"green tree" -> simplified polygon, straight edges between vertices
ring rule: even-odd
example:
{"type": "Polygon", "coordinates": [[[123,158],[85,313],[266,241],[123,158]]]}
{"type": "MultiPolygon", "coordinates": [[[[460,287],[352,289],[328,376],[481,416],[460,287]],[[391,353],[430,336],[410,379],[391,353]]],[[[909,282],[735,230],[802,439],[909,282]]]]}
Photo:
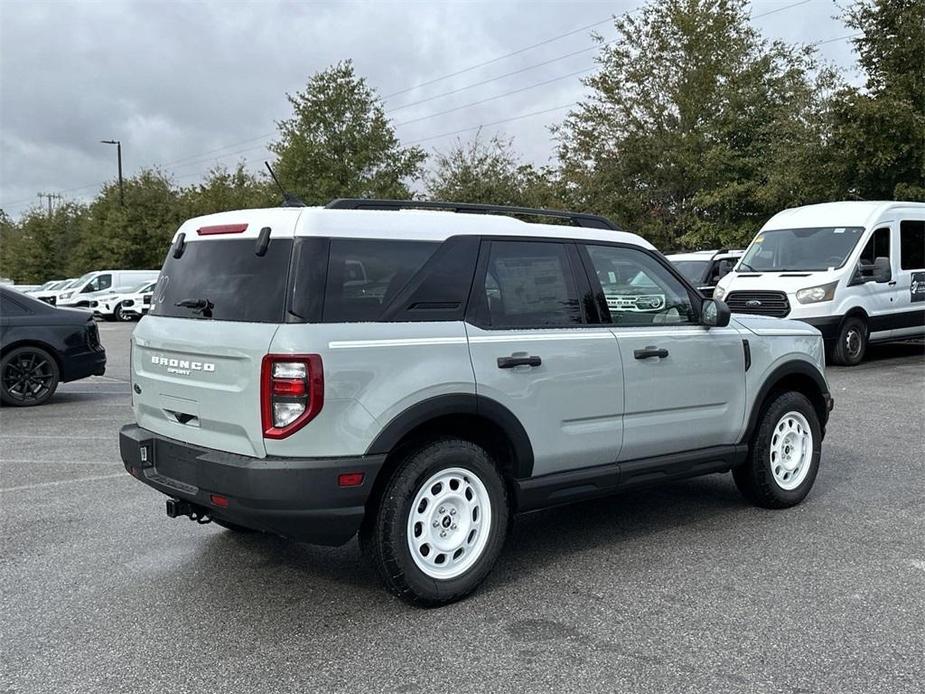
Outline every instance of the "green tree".
{"type": "Polygon", "coordinates": [[[36,207],[26,212],[16,225],[6,218],[2,223],[2,250],[0,254],[0,273],[18,282],[41,283],[51,279],[66,278],[71,255],[75,245],[85,208],[80,203],[68,202],[56,206],[50,215],[46,210],[36,207]]]}
{"type": "Polygon", "coordinates": [[[145,170],[125,181],[125,206],[120,204],[118,183],[108,183],[88,208],[82,219],[79,240],[70,264],[72,275],[100,268],[155,269],[161,266],[174,233],[186,217],[179,192],[167,176],[157,170],[145,170]]]}
{"type": "Polygon", "coordinates": [[[203,182],[185,188],[180,192],[187,218],[224,211],[239,209],[248,209],[277,206],[280,196],[277,190],[246,170],[243,163],[239,163],[233,172],[224,167],[217,167],[211,170],[203,182]]]}
{"type": "Polygon", "coordinates": [[[640,13],[616,18],[617,41],[602,45],[598,60],[600,70],[584,82],[592,91],[556,130],[563,178],[573,205],[610,216],[619,224],[641,233],[661,248],[743,244],[769,216],[783,207],[826,199],[831,193],[831,184],[817,169],[826,123],[818,117],[835,77],[828,72],[815,73],[812,51],[764,41],[749,22],[746,0],[666,0],[647,4],[640,13]]]}
{"type": "Polygon", "coordinates": [[[834,105],[831,147],[836,176],[846,193],[869,199],[904,199],[925,200],[925,49],[925,0],[860,0],[849,7],[843,15],[844,23],[863,34],[853,40],[859,63],[867,79],[863,89],[847,88],[840,91],[834,105]]]}
{"type": "Polygon", "coordinates": [[[401,146],[378,98],[363,79],[356,76],[352,63],[347,60],[312,76],[303,92],[287,96],[293,110],[293,117],[278,123],[280,138],[269,147],[278,157],[275,169],[284,186],[309,204],[325,203],[336,197],[368,197],[411,198],[407,181],[418,176],[426,156],[421,148],[401,146]]]}
{"type": "Polygon", "coordinates": [[[513,150],[512,142],[495,136],[486,142],[478,134],[468,143],[458,141],[447,153],[437,152],[433,155],[433,169],[425,176],[425,187],[428,198],[445,201],[502,204],[531,207],[561,207],[561,199],[556,188],[554,172],[521,163],[513,150]]]}

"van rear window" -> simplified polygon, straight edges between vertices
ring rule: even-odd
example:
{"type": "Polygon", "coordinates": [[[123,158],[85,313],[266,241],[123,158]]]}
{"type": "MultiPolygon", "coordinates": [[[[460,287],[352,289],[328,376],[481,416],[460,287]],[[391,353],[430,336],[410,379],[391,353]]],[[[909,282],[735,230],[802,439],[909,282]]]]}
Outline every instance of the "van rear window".
{"type": "Polygon", "coordinates": [[[167,257],[153,295],[151,313],[158,316],[232,321],[277,323],[284,321],[286,292],[293,243],[291,239],[272,239],[263,257],[256,255],[254,239],[220,239],[222,240],[188,241],[180,258],[174,258],[171,250],[167,257]]]}

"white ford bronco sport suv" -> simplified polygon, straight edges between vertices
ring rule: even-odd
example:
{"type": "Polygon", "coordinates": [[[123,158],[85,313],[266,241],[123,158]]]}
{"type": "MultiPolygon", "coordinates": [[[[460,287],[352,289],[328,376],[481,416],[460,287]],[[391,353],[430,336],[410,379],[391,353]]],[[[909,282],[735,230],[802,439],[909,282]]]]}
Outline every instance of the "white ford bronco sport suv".
{"type": "Polygon", "coordinates": [[[488,574],[500,553],[514,514],[668,480],[729,471],[745,497],[764,508],[790,507],[806,497],[817,474],[825,426],[832,402],[824,375],[823,341],[817,329],[803,322],[729,313],[724,303],[705,298],[647,241],[588,214],[446,203],[338,200],[324,208],[292,207],[222,213],[189,220],[176,232],[147,315],[133,332],[131,366],[135,423],[120,430],[121,455],[128,473],[167,496],[167,514],[214,522],[232,530],[259,530],[313,543],[340,545],[359,533],[361,546],[391,592],[417,605],[452,602],[473,591],[488,574]],[[512,215],[555,219],[563,224],[529,223],[512,215]]]}

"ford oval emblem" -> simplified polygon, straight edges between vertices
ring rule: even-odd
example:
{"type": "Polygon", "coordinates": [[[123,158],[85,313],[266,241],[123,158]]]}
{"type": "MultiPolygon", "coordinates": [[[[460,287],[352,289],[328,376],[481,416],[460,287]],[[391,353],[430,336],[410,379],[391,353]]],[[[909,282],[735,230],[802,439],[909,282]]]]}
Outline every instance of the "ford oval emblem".
{"type": "Polygon", "coordinates": [[[753,299],[746,302],[746,306],[751,307],[758,307],[762,305],[762,301],[753,299]]]}

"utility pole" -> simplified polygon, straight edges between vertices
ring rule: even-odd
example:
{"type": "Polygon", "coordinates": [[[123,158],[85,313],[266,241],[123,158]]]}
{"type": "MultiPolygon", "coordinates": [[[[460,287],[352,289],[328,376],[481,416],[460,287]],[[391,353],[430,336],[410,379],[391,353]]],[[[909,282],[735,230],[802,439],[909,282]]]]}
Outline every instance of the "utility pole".
{"type": "Polygon", "coordinates": [[[48,216],[51,217],[53,213],[53,201],[63,199],[60,194],[46,193],[38,193],[37,196],[40,200],[43,198],[47,199],[48,216]]]}
{"type": "Polygon", "coordinates": [[[101,140],[100,142],[104,144],[116,145],[117,149],[118,175],[120,201],[120,205],[124,207],[124,189],[122,164],[121,145],[121,141],[117,140],[101,140]]]}

